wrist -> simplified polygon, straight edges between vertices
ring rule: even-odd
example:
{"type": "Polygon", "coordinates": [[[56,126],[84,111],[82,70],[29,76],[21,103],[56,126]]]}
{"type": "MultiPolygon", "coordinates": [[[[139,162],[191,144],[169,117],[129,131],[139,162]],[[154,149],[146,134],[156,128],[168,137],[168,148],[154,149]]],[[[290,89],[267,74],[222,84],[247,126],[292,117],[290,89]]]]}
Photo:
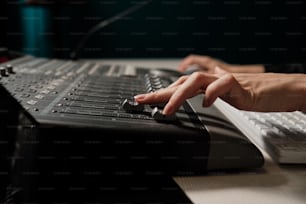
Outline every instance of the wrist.
{"type": "Polygon", "coordinates": [[[297,90],[298,90],[298,91],[297,95],[298,93],[301,97],[300,100],[301,104],[299,110],[303,112],[304,113],[306,113],[306,76],[304,75],[301,77],[303,78],[298,85],[299,86],[297,90]]]}
{"type": "Polygon", "coordinates": [[[234,73],[264,73],[265,71],[265,69],[263,65],[259,64],[257,65],[228,65],[228,71],[234,73]]]}
{"type": "Polygon", "coordinates": [[[287,104],[290,111],[301,111],[305,113],[306,113],[306,75],[302,74],[286,74],[288,79],[286,83],[282,84],[284,92],[289,100],[287,100],[287,104]]]}

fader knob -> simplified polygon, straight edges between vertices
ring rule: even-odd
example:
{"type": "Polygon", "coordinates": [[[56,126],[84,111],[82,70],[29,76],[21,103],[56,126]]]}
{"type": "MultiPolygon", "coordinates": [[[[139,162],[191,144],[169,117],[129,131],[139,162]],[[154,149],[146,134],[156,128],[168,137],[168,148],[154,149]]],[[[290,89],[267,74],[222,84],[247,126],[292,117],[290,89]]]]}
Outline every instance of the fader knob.
{"type": "Polygon", "coordinates": [[[9,64],[7,66],[6,64],[6,69],[8,73],[13,74],[14,73],[13,66],[9,64]]]}
{"type": "Polygon", "coordinates": [[[135,101],[131,101],[127,99],[125,99],[122,104],[122,107],[125,111],[130,112],[140,112],[144,110],[144,105],[142,104],[140,104],[135,101]]]}
{"type": "Polygon", "coordinates": [[[156,107],[152,110],[151,115],[154,119],[158,121],[171,122],[176,121],[177,119],[175,115],[176,114],[171,115],[167,115],[167,116],[163,114],[161,110],[156,107]]]}
{"type": "Polygon", "coordinates": [[[0,67],[0,76],[6,76],[6,69],[4,67],[0,67]]]}

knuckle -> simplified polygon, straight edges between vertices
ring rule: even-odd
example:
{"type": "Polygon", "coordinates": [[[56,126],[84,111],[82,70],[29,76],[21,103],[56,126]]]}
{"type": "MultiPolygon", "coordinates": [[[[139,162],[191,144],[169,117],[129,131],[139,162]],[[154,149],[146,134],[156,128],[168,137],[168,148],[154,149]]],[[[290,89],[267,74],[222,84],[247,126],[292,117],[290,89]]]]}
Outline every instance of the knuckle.
{"type": "Polygon", "coordinates": [[[157,99],[159,95],[158,91],[154,92],[150,92],[147,96],[147,99],[150,100],[156,100],[156,97],[157,99]]]}
{"type": "Polygon", "coordinates": [[[208,56],[203,56],[203,59],[202,57],[203,62],[207,63],[213,60],[212,59],[212,58],[208,56]]]}
{"type": "Polygon", "coordinates": [[[194,73],[193,72],[191,76],[195,81],[202,80],[204,76],[204,74],[199,72],[195,72],[194,73]]]}
{"type": "Polygon", "coordinates": [[[184,81],[189,77],[187,76],[183,76],[179,77],[178,81],[184,81]]]}
{"type": "Polygon", "coordinates": [[[186,61],[190,62],[190,63],[194,61],[197,57],[197,55],[193,54],[191,54],[187,56],[186,61]]]}
{"type": "Polygon", "coordinates": [[[153,92],[152,93],[152,98],[155,99],[160,97],[161,93],[159,92],[163,89],[158,90],[153,92]]]}
{"type": "Polygon", "coordinates": [[[226,82],[231,83],[235,82],[236,81],[235,77],[231,74],[228,73],[223,76],[223,77],[226,82]]]}
{"type": "Polygon", "coordinates": [[[187,56],[189,57],[187,58],[193,58],[197,56],[195,54],[191,54],[187,56]]]}

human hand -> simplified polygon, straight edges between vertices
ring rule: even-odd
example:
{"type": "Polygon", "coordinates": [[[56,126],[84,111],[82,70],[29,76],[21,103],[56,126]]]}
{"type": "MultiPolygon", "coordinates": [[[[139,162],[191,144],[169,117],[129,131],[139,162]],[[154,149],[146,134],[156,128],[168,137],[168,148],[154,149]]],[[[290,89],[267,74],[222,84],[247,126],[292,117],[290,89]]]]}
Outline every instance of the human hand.
{"type": "Polygon", "coordinates": [[[216,74],[209,74],[201,72],[196,72],[189,76],[184,76],[180,78],[168,87],[154,92],[135,96],[135,100],[139,103],[144,104],[152,104],[156,103],[167,102],[166,106],[164,107],[163,114],[168,115],[173,114],[183,103],[187,99],[199,94],[205,94],[203,105],[205,107],[209,106],[219,97],[225,101],[239,109],[253,111],[291,111],[300,110],[306,113],[306,75],[300,74],[276,74],[272,73],[250,74],[232,74],[225,72],[220,68],[216,68],[216,74]]]}
{"type": "Polygon", "coordinates": [[[218,67],[228,72],[231,72],[230,67],[230,65],[226,63],[216,59],[208,56],[194,55],[189,55],[183,59],[178,68],[179,71],[182,72],[186,71],[188,68],[189,67],[195,65],[199,66],[200,70],[204,71],[204,72],[212,74],[215,73],[215,68],[218,67]]]}
{"type": "Polygon", "coordinates": [[[212,74],[216,73],[216,67],[218,67],[229,73],[261,73],[265,72],[265,68],[263,65],[259,64],[239,65],[229,64],[217,59],[213,58],[213,57],[197,55],[190,55],[183,59],[178,68],[179,72],[185,72],[190,66],[194,66],[195,65],[199,67],[201,71],[212,74]]]}

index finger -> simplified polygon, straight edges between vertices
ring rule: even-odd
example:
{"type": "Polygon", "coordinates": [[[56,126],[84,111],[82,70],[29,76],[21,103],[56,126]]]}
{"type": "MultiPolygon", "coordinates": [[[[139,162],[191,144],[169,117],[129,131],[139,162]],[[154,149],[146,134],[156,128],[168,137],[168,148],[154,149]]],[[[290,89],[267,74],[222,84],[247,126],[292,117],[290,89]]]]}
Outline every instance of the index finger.
{"type": "Polygon", "coordinates": [[[161,89],[157,91],[149,93],[141,94],[134,96],[135,101],[141,104],[153,104],[158,103],[167,102],[171,96],[175,91],[178,88],[174,86],[173,87],[169,87],[161,89]]]}

